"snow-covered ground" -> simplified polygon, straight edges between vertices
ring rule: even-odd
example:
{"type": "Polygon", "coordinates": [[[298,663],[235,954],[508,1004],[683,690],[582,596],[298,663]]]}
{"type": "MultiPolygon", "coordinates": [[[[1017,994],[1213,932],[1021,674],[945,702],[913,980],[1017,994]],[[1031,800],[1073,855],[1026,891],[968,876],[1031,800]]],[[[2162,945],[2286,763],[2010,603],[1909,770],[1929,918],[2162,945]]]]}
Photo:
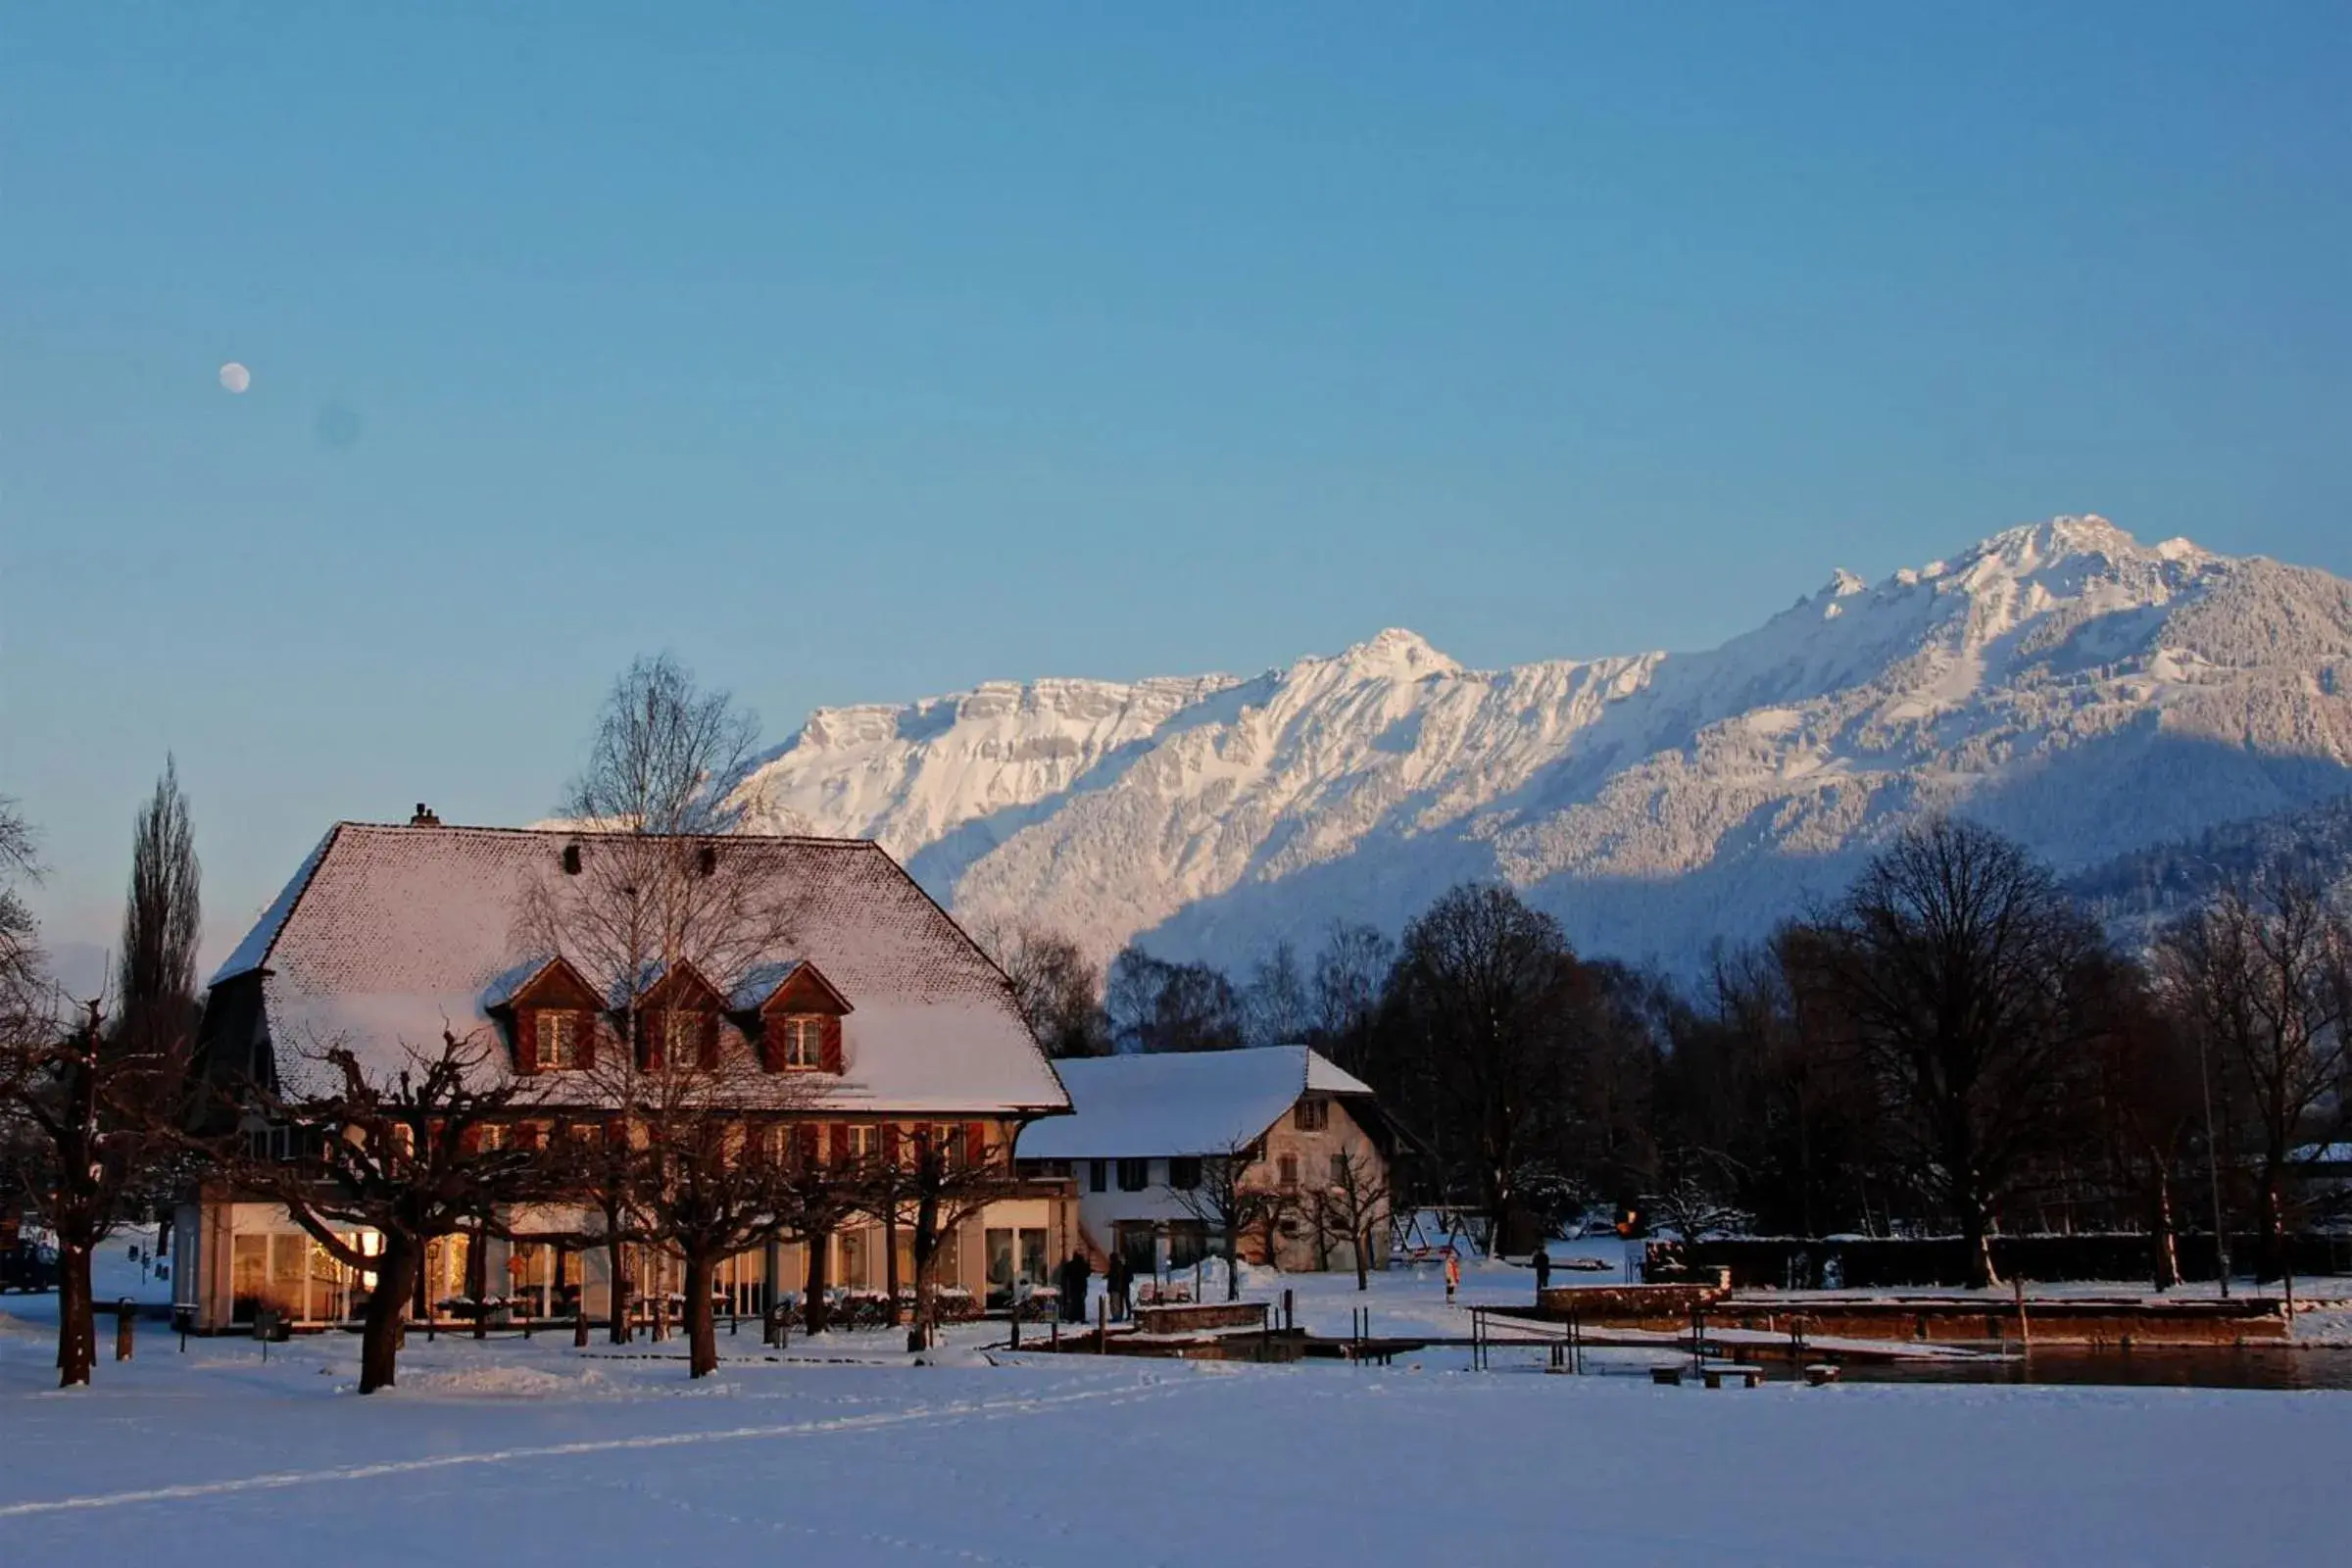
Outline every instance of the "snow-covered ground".
{"type": "MultiPolygon", "coordinates": [[[[11,1458],[0,1470],[0,1562],[105,1562],[161,1553],[185,1564],[248,1564],[297,1545],[344,1564],[645,1564],[820,1554],[833,1559],[1041,1564],[1808,1561],[1816,1564],[2321,1561],[2341,1544],[2337,1487],[2352,1456],[2352,1396],[2211,1391],[1772,1384],[1752,1392],[1653,1388],[1642,1379],[1468,1372],[1457,1354],[1377,1369],[982,1354],[997,1326],[960,1328],[939,1365],[911,1366],[884,1335],[840,1336],[770,1361],[750,1334],[723,1340],[720,1375],[689,1384],[677,1344],[574,1352],[567,1339],[411,1342],[398,1391],[363,1401],[352,1395],[357,1341],[337,1334],[263,1348],[247,1340],[174,1341],[148,1324],[133,1363],[101,1362],[92,1390],[51,1390],[53,1298],[0,1298],[0,1417],[11,1458]]],[[[1376,1331],[1442,1330],[1467,1317],[1434,1279],[1398,1271],[1373,1292],[1376,1331]]],[[[1309,1322],[1343,1331],[1355,1297],[1343,1279],[1290,1279],[1309,1322]]],[[[1525,1271],[1486,1264],[1469,1270],[1464,1299],[1525,1299],[1525,1271]]]]}

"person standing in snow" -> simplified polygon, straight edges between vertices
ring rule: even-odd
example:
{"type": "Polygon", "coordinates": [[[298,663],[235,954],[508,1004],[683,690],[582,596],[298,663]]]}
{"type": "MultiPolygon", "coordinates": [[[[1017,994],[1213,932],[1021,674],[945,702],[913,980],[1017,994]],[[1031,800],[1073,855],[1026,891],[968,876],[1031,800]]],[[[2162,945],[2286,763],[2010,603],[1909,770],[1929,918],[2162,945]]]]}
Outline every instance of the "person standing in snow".
{"type": "Polygon", "coordinates": [[[1455,1302],[1460,1277],[1460,1265],[1457,1251],[1450,1245],[1445,1250],[1445,1276],[1446,1303],[1450,1306],[1455,1302]]]}
{"type": "Polygon", "coordinates": [[[1108,1296],[1108,1310],[1111,1318],[1122,1321],[1126,1320],[1130,1309],[1129,1300],[1133,1278],[1132,1266],[1123,1250],[1114,1250],[1106,1266],[1106,1288],[1108,1296]]]}
{"type": "Polygon", "coordinates": [[[1087,1292],[1092,1269],[1082,1251],[1074,1250],[1063,1269],[1062,1298],[1065,1319],[1074,1324],[1083,1324],[1087,1318],[1087,1292]]]}
{"type": "Polygon", "coordinates": [[[1552,1264],[1547,1250],[1540,1243],[1531,1260],[1536,1278],[1536,1287],[1539,1295],[1548,1288],[1552,1264]]]}

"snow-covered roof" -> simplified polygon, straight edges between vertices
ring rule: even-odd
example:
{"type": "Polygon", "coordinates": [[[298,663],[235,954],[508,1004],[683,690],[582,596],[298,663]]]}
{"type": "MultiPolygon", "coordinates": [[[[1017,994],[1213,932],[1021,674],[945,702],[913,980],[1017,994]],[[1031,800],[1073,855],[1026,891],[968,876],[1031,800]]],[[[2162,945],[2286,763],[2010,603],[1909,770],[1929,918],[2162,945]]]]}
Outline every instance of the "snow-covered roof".
{"type": "MultiPolygon", "coordinates": [[[[460,1035],[492,1030],[492,1010],[556,956],[534,949],[523,918],[526,900],[580,898],[579,881],[558,872],[564,846],[578,844],[594,855],[598,833],[345,823],[335,826],[212,982],[216,986],[258,972],[279,1073],[292,1084],[323,1045],[345,1044],[370,1072],[396,1070],[414,1050],[435,1048],[445,1027],[460,1035]]],[[[1062,1110],[1068,1097],[1028,1032],[1003,973],[887,854],[869,841],[735,835],[713,841],[725,856],[758,858],[750,874],[789,902],[789,951],[763,956],[751,969],[763,996],[801,963],[812,965],[854,1009],[843,1021],[844,1072],[810,1107],[850,1111],[980,1114],[1062,1110]]],[[[583,973],[600,990],[609,977],[583,973]]]]}
{"type": "Polygon", "coordinates": [[[1056,1063],[1075,1113],[1028,1126],[1020,1136],[1017,1152],[1022,1158],[1140,1157],[1208,1155],[1227,1152],[1261,1137],[1304,1093],[1370,1097],[1370,1088],[1307,1047],[1296,1045],[1234,1051],[1073,1058],[1056,1063]]]}
{"type": "Polygon", "coordinates": [[[729,1004],[740,1011],[758,1009],[803,967],[804,960],[796,959],[760,963],[751,967],[735,987],[729,1004]]]}

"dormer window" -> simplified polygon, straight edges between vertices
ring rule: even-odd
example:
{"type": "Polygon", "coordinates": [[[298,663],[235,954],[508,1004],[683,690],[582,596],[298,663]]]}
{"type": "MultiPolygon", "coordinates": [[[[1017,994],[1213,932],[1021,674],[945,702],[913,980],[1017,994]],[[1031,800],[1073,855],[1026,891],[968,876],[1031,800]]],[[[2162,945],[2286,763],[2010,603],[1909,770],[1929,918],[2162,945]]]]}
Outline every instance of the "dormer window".
{"type": "Polygon", "coordinates": [[[576,1068],[582,1064],[582,1042],[586,1032],[586,1020],[581,1013],[565,1010],[544,1010],[536,1015],[536,1062],[541,1071],[576,1068]]]}
{"type": "Polygon", "coordinates": [[[817,1070],[823,1066],[823,1018],[817,1015],[792,1014],[776,1020],[779,1065],[788,1070],[817,1070]]]}
{"type": "Polygon", "coordinates": [[[748,1038],[756,1042],[761,1068],[769,1072],[802,1072],[844,1073],[847,1061],[843,1025],[852,1005],[808,961],[799,960],[758,967],[734,992],[734,1017],[748,1038]]]}

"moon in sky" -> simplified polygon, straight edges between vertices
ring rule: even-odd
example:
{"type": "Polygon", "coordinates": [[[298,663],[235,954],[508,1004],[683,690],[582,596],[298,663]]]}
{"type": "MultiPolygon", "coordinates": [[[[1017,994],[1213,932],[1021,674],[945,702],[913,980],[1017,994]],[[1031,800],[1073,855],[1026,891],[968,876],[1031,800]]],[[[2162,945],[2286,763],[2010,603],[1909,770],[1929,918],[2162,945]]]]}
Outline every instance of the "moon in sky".
{"type": "Polygon", "coordinates": [[[242,394],[247,391],[251,383],[251,372],[243,364],[231,361],[221,366],[219,371],[219,380],[221,387],[230,394],[242,394]]]}

